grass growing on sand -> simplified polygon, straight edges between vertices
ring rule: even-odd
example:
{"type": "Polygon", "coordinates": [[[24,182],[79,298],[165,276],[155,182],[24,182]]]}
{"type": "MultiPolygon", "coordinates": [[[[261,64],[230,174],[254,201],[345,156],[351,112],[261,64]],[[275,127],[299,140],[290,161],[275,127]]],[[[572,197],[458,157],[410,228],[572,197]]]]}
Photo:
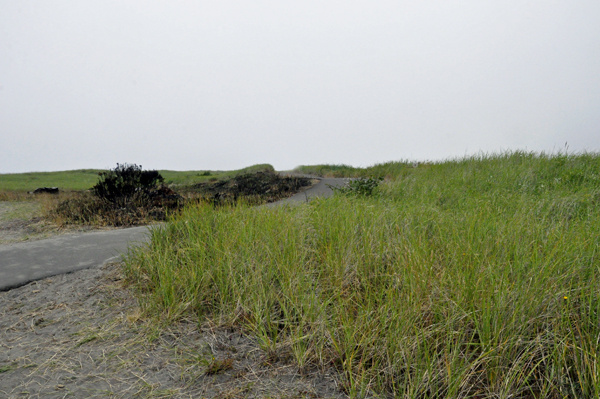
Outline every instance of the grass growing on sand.
{"type": "Polygon", "coordinates": [[[250,329],[273,358],[292,358],[302,367],[334,365],[340,372],[345,392],[356,397],[371,392],[405,398],[575,398],[600,396],[600,322],[600,263],[597,256],[600,244],[600,156],[596,154],[553,155],[517,152],[498,155],[480,156],[419,166],[397,163],[377,197],[339,196],[298,206],[269,209],[240,206],[217,209],[201,204],[187,209],[164,227],[154,230],[149,247],[131,254],[126,261],[126,274],[139,291],[145,311],[168,322],[190,313],[250,329]]]}

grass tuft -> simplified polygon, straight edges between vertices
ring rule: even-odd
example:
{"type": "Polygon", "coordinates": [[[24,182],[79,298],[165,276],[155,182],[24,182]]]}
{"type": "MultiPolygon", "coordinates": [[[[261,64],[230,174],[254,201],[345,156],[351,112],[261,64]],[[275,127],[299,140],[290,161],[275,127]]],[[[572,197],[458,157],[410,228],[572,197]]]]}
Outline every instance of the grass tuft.
{"type": "Polygon", "coordinates": [[[227,358],[222,360],[214,359],[209,364],[205,371],[205,375],[214,375],[222,373],[233,368],[234,359],[230,358],[227,358]]]}

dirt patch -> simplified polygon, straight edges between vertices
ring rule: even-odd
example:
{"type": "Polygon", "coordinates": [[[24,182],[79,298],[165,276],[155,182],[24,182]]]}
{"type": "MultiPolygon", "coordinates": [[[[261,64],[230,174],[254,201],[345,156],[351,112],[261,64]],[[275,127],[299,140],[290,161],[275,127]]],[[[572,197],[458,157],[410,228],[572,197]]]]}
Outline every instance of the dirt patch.
{"type": "Polygon", "coordinates": [[[23,241],[26,241],[30,239],[34,239],[38,237],[45,238],[45,234],[48,230],[47,225],[41,218],[33,218],[28,220],[17,219],[6,221],[0,221],[0,244],[23,241]]]}
{"type": "Polygon", "coordinates": [[[18,242],[39,240],[62,234],[99,230],[97,227],[78,225],[70,225],[60,226],[47,220],[47,219],[41,216],[41,205],[35,201],[0,201],[0,244],[5,244],[18,242]]]}
{"type": "Polygon", "coordinates": [[[271,361],[253,339],[238,330],[199,324],[187,321],[163,330],[150,329],[140,318],[140,309],[132,293],[122,285],[121,264],[110,264],[101,269],[91,269],[45,279],[0,294],[0,396],[8,398],[60,398],[65,397],[86,398],[99,397],[122,398],[138,397],[183,398],[211,397],[228,398],[273,397],[299,398],[346,397],[338,388],[335,371],[301,371],[291,363],[271,361]]]}

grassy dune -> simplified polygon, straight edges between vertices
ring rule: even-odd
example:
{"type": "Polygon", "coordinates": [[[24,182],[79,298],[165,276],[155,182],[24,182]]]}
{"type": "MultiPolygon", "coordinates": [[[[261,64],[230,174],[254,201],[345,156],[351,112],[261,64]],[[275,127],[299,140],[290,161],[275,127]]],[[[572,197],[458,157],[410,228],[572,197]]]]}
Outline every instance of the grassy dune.
{"type": "Polygon", "coordinates": [[[259,164],[237,170],[229,171],[179,171],[161,170],[159,171],[165,180],[165,184],[184,185],[191,185],[216,179],[223,179],[230,178],[236,175],[244,173],[250,173],[267,170],[270,171],[274,171],[273,166],[268,164],[259,164]]]}
{"type": "Polygon", "coordinates": [[[295,168],[294,172],[310,174],[325,177],[335,177],[339,178],[350,177],[378,177],[397,178],[401,175],[406,173],[408,167],[413,167],[413,163],[405,161],[396,161],[378,164],[365,168],[359,168],[341,164],[304,165],[295,168]]]}
{"type": "MultiPolygon", "coordinates": [[[[39,187],[59,187],[61,190],[72,191],[88,190],[98,182],[98,173],[106,170],[88,169],[81,170],[50,172],[37,172],[10,174],[0,174],[0,192],[23,192],[32,191],[39,187]]],[[[189,185],[206,181],[212,178],[227,178],[240,173],[251,172],[262,170],[273,170],[273,166],[266,164],[261,164],[248,167],[243,169],[231,171],[181,171],[159,170],[164,179],[166,184],[189,185]]]]}
{"type": "Polygon", "coordinates": [[[390,177],[375,198],[338,196],[291,208],[263,209],[240,206],[216,210],[203,205],[188,208],[171,223],[153,232],[150,246],[128,256],[125,271],[139,292],[145,311],[167,323],[188,314],[242,326],[253,333],[273,358],[291,358],[302,367],[334,365],[342,374],[344,390],[354,397],[371,392],[405,398],[576,398],[600,396],[600,322],[600,156],[593,154],[549,156],[517,152],[508,154],[476,157],[415,167],[404,163],[390,164],[390,177]]]}

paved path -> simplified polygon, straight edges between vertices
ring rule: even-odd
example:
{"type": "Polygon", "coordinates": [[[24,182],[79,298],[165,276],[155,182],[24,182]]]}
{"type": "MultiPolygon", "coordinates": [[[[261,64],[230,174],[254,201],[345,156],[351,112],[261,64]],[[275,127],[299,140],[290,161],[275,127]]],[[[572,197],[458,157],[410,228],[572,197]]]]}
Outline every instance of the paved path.
{"type": "Polygon", "coordinates": [[[37,241],[0,245],[0,291],[4,291],[21,286],[33,281],[59,274],[67,273],[102,265],[114,259],[118,259],[121,254],[127,252],[129,245],[145,242],[150,233],[147,226],[131,228],[65,235],[37,241]]]}
{"type": "MultiPolygon", "coordinates": [[[[33,281],[60,274],[68,273],[83,269],[101,266],[109,261],[118,259],[122,254],[127,252],[129,246],[147,242],[149,235],[149,227],[144,226],[131,228],[65,235],[37,241],[0,245],[0,292],[21,286],[33,281]]],[[[317,196],[330,196],[332,192],[328,185],[338,186],[344,183],[343,179],[325,179],[320,179],[319,183],[307,190],[287,199],[268,205],[273,206],[305,202],[317,196]]]]}
{"type": "MultiPolygon", "coordinates": [[[[266,207],[271,207],[289,204],[294,204],[307,202],[316,197],[327,197],[333,194],[330,186],[339,186],[344,185],[345,179],[339,178],[319,178],[320,181],[315,185],[309,189],[302,192],[298,193],[293,196],[274,203],[267,204],[266,207]]],[[[295,175],[304,177],[315,178],[314,176],[306,175],[295,175]]]]}

